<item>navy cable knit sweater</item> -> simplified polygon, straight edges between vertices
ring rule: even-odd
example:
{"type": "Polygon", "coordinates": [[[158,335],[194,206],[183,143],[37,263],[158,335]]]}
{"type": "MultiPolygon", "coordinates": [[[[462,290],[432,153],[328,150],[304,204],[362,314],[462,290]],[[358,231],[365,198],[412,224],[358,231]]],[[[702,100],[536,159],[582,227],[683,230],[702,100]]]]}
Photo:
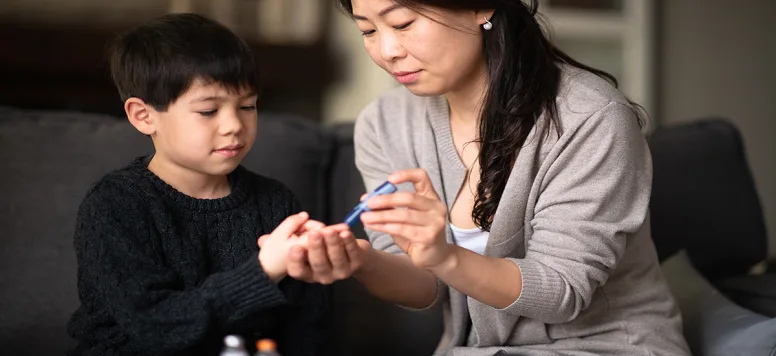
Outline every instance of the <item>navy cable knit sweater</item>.
{"type": "Polygon", "coordinates": [[[265,275],[258,261],[257,237],[272,231],[285,217],[299,211],[299,204],[291,192],[279,182],[252,173],[240,166],[228,175],[232,193],[221,199],[195,199],[177,191],[147,169],[148,157],[140,157],[126,167],[108,174],[89,191],[79,210],[74,243],[78,260],[78,287],[81,304],[68,323],[68,333],[79,342],[72,355],[217,355],[226,334],[240,334],[250,342],[262,337],[275,338],[284,356],[319,355],[323,352],[321,330],[328,307],[324,286],[305,283],[288,278],[276,285],[265,275]]]}

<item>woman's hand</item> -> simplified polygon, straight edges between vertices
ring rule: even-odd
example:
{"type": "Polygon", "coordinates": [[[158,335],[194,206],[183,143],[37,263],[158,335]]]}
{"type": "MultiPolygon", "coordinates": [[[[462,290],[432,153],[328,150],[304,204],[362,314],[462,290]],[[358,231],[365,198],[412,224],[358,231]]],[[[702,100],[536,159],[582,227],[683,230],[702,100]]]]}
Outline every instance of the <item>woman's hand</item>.
{"type": "Polygon", "coordinates": [[[426,269],[431,269],[440,265],[447,261],[453,255],[453,246],[446,241],[447,207],[442,203],[434,189],[426,171],[420,168],[398,171],[389,176],[388,180],[395,184],[410,182],[414,185],[415,193],[399,192],[370,198],[367,204],[371,211],[362,214],[361,219],[366,228],[390,234],[397,245],[408,254],[415,266],[426,269]]]}
{"type": "Polygon", "coordinates": [[[368,241],[356,239],[344,223],[306,232],[307,246],[298,245],[291,248],[288,257],[288,274],[293,278],[311,283],[328,284],[351,277],[357,271],[362,268],[365,254],[371,250],[371,246],[368,241]]]}

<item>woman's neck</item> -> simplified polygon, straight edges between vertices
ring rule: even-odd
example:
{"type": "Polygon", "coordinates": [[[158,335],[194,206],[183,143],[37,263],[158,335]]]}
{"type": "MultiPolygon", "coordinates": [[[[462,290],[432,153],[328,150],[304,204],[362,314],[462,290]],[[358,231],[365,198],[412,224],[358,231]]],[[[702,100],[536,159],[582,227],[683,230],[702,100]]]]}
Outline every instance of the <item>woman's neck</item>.
{"type": "Polygon", "coordinates": [[[477,127],[482,110],[486,91],[487,81],[487,76],[484,63],[479,70],[473,71],[468,80],[463,80],[461,85],[456,89],[445,94],[450,110],[451,123],[457,121],[455,126],[470,126],[477,127]]]}

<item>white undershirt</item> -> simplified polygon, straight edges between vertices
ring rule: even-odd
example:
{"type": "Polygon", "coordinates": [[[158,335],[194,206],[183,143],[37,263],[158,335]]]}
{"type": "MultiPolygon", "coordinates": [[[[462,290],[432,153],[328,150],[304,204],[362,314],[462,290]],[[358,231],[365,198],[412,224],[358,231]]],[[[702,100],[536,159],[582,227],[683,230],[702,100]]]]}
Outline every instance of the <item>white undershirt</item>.
{"type": "Polygon", "coordinates": [[[450,227],[452,231],[453,239],[454,243],[459,246],[467,249],[482,255],[484,253],[489,236],[489,232],[483,230],[478,227],[470,229],[461,229],[450,223],[450,227]]]}

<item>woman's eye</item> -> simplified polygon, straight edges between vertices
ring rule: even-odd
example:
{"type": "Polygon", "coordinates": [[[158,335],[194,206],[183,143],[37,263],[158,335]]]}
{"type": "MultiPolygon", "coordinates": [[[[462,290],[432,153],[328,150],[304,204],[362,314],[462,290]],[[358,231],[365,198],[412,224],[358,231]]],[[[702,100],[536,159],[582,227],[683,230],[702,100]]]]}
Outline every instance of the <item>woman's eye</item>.
{"type": "Polygon", "coordinates": [[[393,27],[398,30],[402,30],[407,28],[415,21],[411,21],[399,26],[393,27]]]}
{"type": "Polygon", "coordinates": [[[362,31],[362,35],[365,36],[369,36],[375,33],[375,30],[365,30],[367,31],[362,31]]]}

